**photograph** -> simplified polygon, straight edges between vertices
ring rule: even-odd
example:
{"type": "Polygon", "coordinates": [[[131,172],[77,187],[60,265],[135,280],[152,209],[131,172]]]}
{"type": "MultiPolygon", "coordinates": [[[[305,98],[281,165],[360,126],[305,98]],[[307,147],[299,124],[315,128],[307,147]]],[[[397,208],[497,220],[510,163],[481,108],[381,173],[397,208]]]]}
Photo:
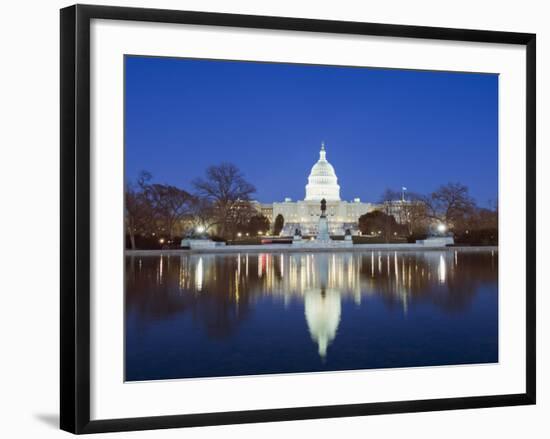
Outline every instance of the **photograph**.
{"type": "Polygon", "coordinates": [[[104,438],[269,439],[356,437],[455,439],[544,437],[549,428],[550,380],[542,376],[549,365],[550,325],[545,323],[544,295],[549,292],[550,234],[544,231],[550,208],[550,149],[544,146],[550,134],[550,88],[543,83],[550,75],[550,28],[543,2],[464,1],[454,9],[438,0],[363,2],[216,0],[147,1],[111,0],[82,3],[33,1],[5,3],[2,33],[4,44],[2,153],[3,259],[2,370],[3,438],[55,439],[75,435],[108,434],[104,438]]]}
{"type": "Polygon", "coordinates": [[[126,382],[258,375],[334,372],[371,369],[456,366],[499,362],[498,208],[499,188],[499,75],[494,73],[393,69],[389,68],[129,55],[124,55],[124,285],[124,374],[126,382]]]}

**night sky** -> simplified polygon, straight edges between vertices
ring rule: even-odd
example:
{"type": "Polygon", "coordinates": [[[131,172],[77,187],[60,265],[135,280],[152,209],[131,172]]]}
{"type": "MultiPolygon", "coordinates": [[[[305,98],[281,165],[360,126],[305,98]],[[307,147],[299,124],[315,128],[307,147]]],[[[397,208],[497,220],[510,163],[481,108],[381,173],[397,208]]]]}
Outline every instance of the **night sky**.
{"type": "Polygon", "coordinates": [[[191,180],[202,175],[208,166],[226,161],[235,163],[258,190],[255,198],[263,202],[282,201],[286,196],[296,200],[304,198],[308,173],[318,158],[321,141],[326,141],[327,158],[334,166],[340,182],[342,199],[349,200],[359,196],[363,201],[377,202],[385,188],[399,189],[405,185],[409,191],[427,193],[448,182],[459,182],[467,185],[478,203],[484,207],[498,196],[498,76],[493,74],[454,73],[266,63],[127,56],[125,60],[125,146],[127,179],[134,180],[141,170],[151,171],[155,182],[170,184],[192,191],[191,180]]]}

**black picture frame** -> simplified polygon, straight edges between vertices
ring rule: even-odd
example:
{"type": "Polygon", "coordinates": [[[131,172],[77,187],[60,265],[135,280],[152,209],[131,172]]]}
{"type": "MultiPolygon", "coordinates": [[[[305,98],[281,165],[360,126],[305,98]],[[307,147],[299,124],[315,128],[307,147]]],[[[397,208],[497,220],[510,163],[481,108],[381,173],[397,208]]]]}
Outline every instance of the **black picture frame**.
{"type": "Polygon", "coordinates": [[[103,6],[75,5],[61,10],[60,28],[61,150],[61,237],[60,364],[60,428],[74,434],[276,421],[297,420],[330,417],[338,417],[535,404],[536,396],[535,301],[536,216],[535,159],[536,129],[536,34],[352,22],[307,19],[103,6]],[[526,160],[527,164],[526,255],[526,392],[517,394],[322,406],[215,413],[188,414],[120,419],[90,420],[90,147],[90,23],[92,19],[122,20],[316,32],[510,44],[526,46],[526,160]]]}

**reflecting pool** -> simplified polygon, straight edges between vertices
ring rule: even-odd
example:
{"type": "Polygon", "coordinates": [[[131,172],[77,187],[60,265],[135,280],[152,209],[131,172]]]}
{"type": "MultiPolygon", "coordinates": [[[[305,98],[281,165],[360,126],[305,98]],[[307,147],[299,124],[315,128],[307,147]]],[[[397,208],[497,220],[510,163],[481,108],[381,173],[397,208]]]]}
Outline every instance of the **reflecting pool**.
{"type": "Polygon", "coordinates": [[[144,380],[400,367],[485,363],[498,362],[498,251],[443,250],[439,251],[400,252],[388,251],[318,253],[252,253],[149,256],[126,256],[125,338],[126,380],[144,380]]]}

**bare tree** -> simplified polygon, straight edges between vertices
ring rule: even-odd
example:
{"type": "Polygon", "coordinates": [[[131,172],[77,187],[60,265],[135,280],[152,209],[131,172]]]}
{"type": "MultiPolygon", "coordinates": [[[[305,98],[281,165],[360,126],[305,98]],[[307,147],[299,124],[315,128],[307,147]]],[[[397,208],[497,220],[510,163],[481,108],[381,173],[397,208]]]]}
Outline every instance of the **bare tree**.
{"type": "Polygon", "coordinates": [[[413,192],[409,192],[407,195],[407,201],[403,206],[403,210],[410,235],[415,234],[421,235],[426,233],[429,226],[430,221],[427,215],[427,210],[426,205],[423,200],[423,196],[413,192]]]}
{"type": "Polygon", "coordinates": [[[126,230],[130,240],[131,249],[136,249],[136,242],[135,240],[136,234],[146,233],[152,221],[152,212],[151,207],[143,193],[137,189],[132,183],[126,183],[125,188],[125,222],[126,230]]]}
{"type": "Polygon", "coordinates": [[[407,192],[406,195],[402,192],[386,189],[380,199],[383,212],[387,215],[393,215],[398,223],[407,226],[409,235],[416,233],[421,234],[425,232],[426,228],[426,209],[422,196],[414,192],[407,192]]]}
{"type": "Polygon", "coordinates": [[[406,218],[403,218],[403,213],[402,206],[403,202],[402,198],[401,193],[388,188],[383,193],[380,199],[380,204],[382,205],[384,213],[389,216],[393,216],[400,223],[404,223],[406,218]]]}
{"type": "Polygon", "coordinates": [[[254,186],[245,180],[244,176],[240,170],[234,165],[230,163],[223,163],[217,166],[211,166],[207,169],[205,179],[199,178],[192,182],[197,196],[205,199],[210,203],[213,208],[213,213],[221,235],[226,236],[233,233],[232,230],[238,215],[245,211],[245,203],[249,203],[250,197],[256,190],[254,186]]]}
{"type": "Polygon", "coordinates": [[[187,192],[172,185],[152,184],[147,186],[145,191],[148,199],[152,205],[156,215],[157,220],[160,222],[171,240],[174,236],[177,225],[181,227],[181,222],[185,217],[191,213],[192,196],[187,192]]]}
{"type": "Polygon", "coordinates": [[[145,193],[145,190],[151,177],[150,173],[146,171],[142,171],[139,175],[136,183],[130,182],[126,182],[125,187],[125,213],[124,217],[126,230],[130,240],[130,245],[132,249],[136,249],[136,235],[149,233],[152,228],[154,221],[154,212],[150,203],[145,193]]]}
{"type": "Polygon", "coordinates": [[[213,227],[217,224],[214,205],[209,199],[193,196],[190,208],[189,220],[191,225],[194,230],[200,229],[204,232],[208,232],[213,227]]]}
{"type": "Polygon", "coordinates": [[[440,187],[439,189],[427,196],[423,197],[422,202],[424,203],[426,211],[425,213],[428,218],[444,223],[451,228],[457,228],[464,220],[468,216],[472,214],[476,207],[475,202],[469,194],[468,187],[459,183],[449,183],[440,187]]]}
{"type": "Polygon", "coordinates": [[[247,230],[254,234],[258,231],[251,232],[250,228],[250,222],[258,213],[249,201],[238,201],[233,204],[229,211],[225,225],[225,229],[224,236],[234,240],[238,233],[247,230]]]}

